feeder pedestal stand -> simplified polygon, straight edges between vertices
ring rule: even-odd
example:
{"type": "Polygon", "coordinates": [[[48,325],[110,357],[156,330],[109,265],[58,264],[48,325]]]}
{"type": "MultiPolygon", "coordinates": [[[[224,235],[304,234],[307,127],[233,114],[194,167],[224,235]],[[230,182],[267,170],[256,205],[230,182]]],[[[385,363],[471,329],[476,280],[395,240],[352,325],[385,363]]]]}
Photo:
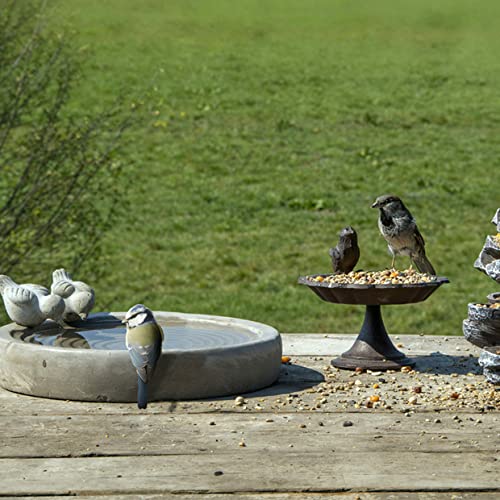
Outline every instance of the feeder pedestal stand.
{"type": "Polygon", "coordinates": [[[360,368],[374,370],[386,370],[393,369],[398,370],[403,366],[414,366],[415,362],[409,358],[395,347],[388,335],[383,322],[380,305],[366,305],[364,321],[360,332],[356,340],[351,348],[339,357],[331,361],[332,365],[339,368],[352,369],[360,368]]]}

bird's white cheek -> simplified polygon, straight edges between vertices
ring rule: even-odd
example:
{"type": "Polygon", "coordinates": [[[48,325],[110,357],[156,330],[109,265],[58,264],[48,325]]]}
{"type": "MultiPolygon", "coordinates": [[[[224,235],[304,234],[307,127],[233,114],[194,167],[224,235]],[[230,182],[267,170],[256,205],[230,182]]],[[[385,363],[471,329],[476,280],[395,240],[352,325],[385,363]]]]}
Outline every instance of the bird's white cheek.
{"type": "Polygon", "coordinates": [[[145,313],[141,313],[134,317],[129,320],[128,323],[132,328],[136,327],[142,324],[146,321],[147,317],[147,314],[145,313]]]}

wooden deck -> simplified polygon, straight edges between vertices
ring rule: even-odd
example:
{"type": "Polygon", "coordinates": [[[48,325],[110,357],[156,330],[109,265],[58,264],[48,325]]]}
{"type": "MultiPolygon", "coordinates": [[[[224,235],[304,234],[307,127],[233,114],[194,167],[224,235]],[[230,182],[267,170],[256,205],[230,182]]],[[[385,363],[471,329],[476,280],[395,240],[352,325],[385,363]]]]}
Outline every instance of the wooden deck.
{"type": "Polygon", "coordinates": [[[354,374],[329,367],[330,358],[348,348],[355,337],[344,335],[284,335],[284,353],[292,356],[292,364],[283,366],[279,383],[265,390],[244,396],[244,402],[238,406],[234,398],[207,401],[151,403],[146,411],[140,411],[132,404],[83,403],[33,398],[0,390],[0,497],[53,498],[84,495],[88,498],[158,498],[232,500],[239,497],[249,500],[334,499],[445,499],[500,498],[499,449],[500,388],[486,383],[477,364],[477,350],[460,338],[405,336],[392,337],[406,353],[419,359],[415,371],[354,374]]]}

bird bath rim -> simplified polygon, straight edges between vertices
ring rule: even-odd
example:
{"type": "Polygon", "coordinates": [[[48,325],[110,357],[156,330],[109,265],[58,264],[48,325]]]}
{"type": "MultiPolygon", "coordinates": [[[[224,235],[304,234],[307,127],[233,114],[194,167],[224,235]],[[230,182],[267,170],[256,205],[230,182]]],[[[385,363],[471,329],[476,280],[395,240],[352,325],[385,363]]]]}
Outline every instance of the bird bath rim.
{"type": "MultiPolygon", "coordinates": [[[[187,321],[181,328],[170,329],[170,342],[179,348],[163,348],[150,387],[150,401],[188,400],[228,396],[256,391],[273,384],[278,378],[281,368],[282,343],[280,333],[271,326],[245,319],[173,312],[157,311],[155,315],[160,324],[168,319],[179,319],[187,321]],[[208,322],[220,327],[209,331],[195,326],[208,322]],[[199,348],[199,342],[207,346],[199,348]]],[[[125,335],[123,334],[123,349],[75,348],[36,344],[11,337],[12,329],[36,333],[37,328],[44,330],[51,325],[56,332],[59,327],[56,323],[33,328],[21,327],[13,323],[0,327],[0,385],[7,390],[27,395],[77,401],[114,402],[135,402],[137,397],[137,375],[125,346],[125,335]]],[[[119,320],[125,312],[92,314],[85,322],[78,323],[81,332],[85,323],[88,330],[95,330],[106,321],[123,328],[119,320]]],[[[168,324],[166,328],[168,342],[168,324]]]]}
{"type": "MultiPolygon", "coordinates": [[[[240,330],[247,330],[258,337],[254,339],[231,344],[231,347],[255,346],[265,341],[274,339],[279,334],[276,329],[263,323],[238,318],[187,313],[160,311],[153,311],[156,320],[162,327],[167,320],[180,320],[187,323],[205,323],[226,328],[234,327],[240,330]]],[[[0,340],[5,339],[21,344],[27,348],[56,350],[66,352],[91,353],[127,352],[125,344],[125,333],[123,333],[123,349],[113,349],[70,347],[34,343],[14,337],[12,333],[21,330],[25,330],[25,334],[38,332],[43,333],[61,329],[60,325],[51,320],[47,320],[36,327],[26,327],[11,323],[0,326],[0,340]]],[[[117,327],[125,328],[121,321],[125,316],[126,312],[100,312],[90,314],[86,320],[71,323],[70,328],[65,328],[63,332],[76,332],[96,329],[100,327],[111,330],[117,327]],[[107,323],[111,324],[103,327],[107,323]]],[[[192,347],[190,351],[203,351],[207,353],[217,353],[225,346],[216,346],[214,347],[192,347]]],[[[167,347],[163,346],[162,352],[177,354],[185,350],[181,349],[168,347],[167,341],[167,347]]]]}

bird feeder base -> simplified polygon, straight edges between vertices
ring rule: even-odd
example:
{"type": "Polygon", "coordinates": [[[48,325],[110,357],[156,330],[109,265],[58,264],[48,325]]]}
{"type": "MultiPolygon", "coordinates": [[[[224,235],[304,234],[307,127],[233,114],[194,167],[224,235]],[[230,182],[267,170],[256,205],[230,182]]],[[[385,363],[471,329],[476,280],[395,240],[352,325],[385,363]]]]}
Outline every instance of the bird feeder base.
{"type": "Polygon", "coordinates": [[[380,305],[368,305],[366,308],[364,322],[361,331],[356,340],[351,348],[336,359],[332,360],[331,364],[337,368],[350,369],[355,369],[357,368],[375,370],[398,370],[404,366],[414,366],[415,362],[409,358],[395,347],[389,337],[385,328],[382,318],[380,305]]]}

